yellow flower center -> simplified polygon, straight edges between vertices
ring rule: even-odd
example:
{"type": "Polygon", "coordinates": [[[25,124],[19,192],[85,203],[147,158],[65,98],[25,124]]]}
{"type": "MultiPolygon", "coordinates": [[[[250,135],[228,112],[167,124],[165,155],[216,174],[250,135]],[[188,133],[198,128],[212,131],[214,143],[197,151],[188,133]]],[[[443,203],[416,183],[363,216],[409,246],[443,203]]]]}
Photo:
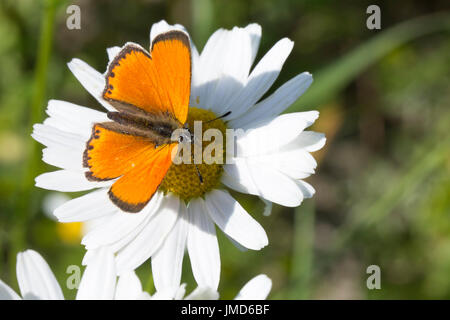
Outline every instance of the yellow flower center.
{"type": "Polygon", "coordinates": [[[191,145],[191,151],[192,159],[191,163],[172,164],[162,182],[160,188],[164,193],[171,192],[178,196],[185,201],[189,201],[190,199],[203,196],[207,192],[217,187],[220,182],[220,179],[223,172],[223,164],[225,160],[225,145],[226,124],[220,119],[209,121],[218,118],[213,112],[190,106],[188,115],[187,124],[191,132],[196,135],[194,139],[198,145],[195,149],[193,141],[191,145]],[[223,160],[220,164],[216,163],[208,164],[210,159],[216,155],[214,149],[209,156],[203,152],[207,146],[214,142],[216,145],[220,145],[223,153],[223,160]],[[222,141],[206,141],[202,139],[204,132],[210,129],[218,129],[222,134],[222,141]],[[200,133],[194,131],[194,121],[202,121],[202,129],[201,136],[196,136],[200,133]],[[202,162],[196,165],[194,163],[194,152],[202,153],[202,162]]]}

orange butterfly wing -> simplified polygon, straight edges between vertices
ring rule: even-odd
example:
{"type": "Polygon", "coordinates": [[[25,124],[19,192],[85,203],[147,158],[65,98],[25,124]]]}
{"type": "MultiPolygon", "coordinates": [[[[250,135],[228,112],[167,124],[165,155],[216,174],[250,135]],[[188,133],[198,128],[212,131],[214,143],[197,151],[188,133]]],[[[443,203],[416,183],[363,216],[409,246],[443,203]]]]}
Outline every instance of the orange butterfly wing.
{"type": "Polygon", "coordinates": [[[182,31],[171,31],[157,36],[153,41],[150,55],[138,45],[127,44],[110,64],[106,76],[106,85],[103,95],[104,99],[113,103],[131,105],[151,113],[169,112],[183,125],[187,118],[191,80],[191,55],[189,37],[182,31]]]}
{"type": "MultiPolygon", "coordinates": [[[[187,118],[191,79],[191,58],[189,38],[183,31],[170,31],[156,37],[152,44],[151,55],[137,45],[127,44],[111,63],[106,74],[106,85],[102,96],[121,112],[161,114],[169,115],[183,125],[187,118]]],[[[94,124],[91,138],[88,142],[84,155],[83,163],[89,170],[86,174],[87,179],[94,181],[117,179],[109,190],[110,199],[121,209],[128,212],[139,212],[150,200],[162,181],[172,163],[172,155],[177,147],[176,143],[157,146],[154,141],[139,135],[126,125],[112,122],[94,124]]]]}
{"type": "Polygon", "coordinates": [[[176,152],[177,143],[157,147],[146,139],[118,131],[121,127],[112,122],[94,124],[92,138],[88,141],[84,156],[84,166],[90,169],[86,174],[87,179],[96,181],[116,179],[109,192],[110,199],[121,209],[128,212],[139,212],[149,201],[159,186],[172,162],[172,152],[176,152]]]}

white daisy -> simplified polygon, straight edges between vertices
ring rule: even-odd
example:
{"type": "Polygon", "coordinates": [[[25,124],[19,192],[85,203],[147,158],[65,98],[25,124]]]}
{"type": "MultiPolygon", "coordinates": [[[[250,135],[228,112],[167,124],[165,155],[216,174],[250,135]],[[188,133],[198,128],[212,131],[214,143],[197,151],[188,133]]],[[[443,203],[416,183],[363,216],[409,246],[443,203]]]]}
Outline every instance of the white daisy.
{"type": "MultiPolygon", "coordinates": [[[[272,280],[262,273],[252,279],[246,283],[235,297],[234,300],[265,300],[269,294],[272,286],[272,280]]],[[[193,291],[189,295],[185,296],[185,284],[182,284],[178,290],[177,290],[173,299],[178,300],[182,299],[187,300],[219,300],[219,294],[217,291],[207,287],[198,287],[193,291]]]]}
{"type": "MultiPolygon", "coordinates": [[[[198,287],[186,296],[186,284],[182,284],[175,290],[172,288],[163,288],[151,295],[143,290],[141,282],[134,271],[129,270],[117,278],[117,282],[112,272],[108,272],[111,276],[105,277],[104,270],[113,270],[115,266],[113,255],[106,250],[102,249],[101,258],[97,257],[94,263],[95,267],[89,264],[82,279],[76,299],[96,299],[99,290],[92,286],[98,283],[98,279],[103,279],[106,283],[101,284],[103,288],[108,288],[109,292],[108,296],[114,296],[114,300],[213,300],[218,300],[220,295],[216,290],[209,287],[198,287]]],[[[246,283],[239,292],[234,299],[237,300],[265,300],[269,294],[272,286],[272,280],[263,274],[260,274],[246,283]]]]}
{"type": "Polygon", "coordinates": [[[114,256],[112,252],[107,247],[97,249],[95,254],[88,264],[79,285],[76,297],[77,300],[97,300],[101,299],[106,300],[144,300],[152,298],[149,294],[143,290],[141,283],[134,271],[129,271],[123,272],[121,276],[117,277],[116,266],[114,256]]]}
{"type": "MultiPolygon", "coordinates": [[[[27,250],[17,255],[17,278],[20,290],[21,297],[10,287],[0,280],[0,300],[64,300],[62,290],[49,266],[39,253],[33,250],[27,250]]],[[[112,299],[115,297],[116,285],[116,273],[114,267],[114,258],[106,249],[102,249],[86,268],[80,283],[78,292],[77,299],[112,299]]],[[[134,290],[132,298],[146,298],[148,294],[141,291],[141,295],[137,295],[134,290]]],[[[132,284],[131,281],[127,286],[125,294],[129,295],[132,284]]],[[[120,295],[125,293],[117,291],[120,295]]]]}
{"type": "MultiPolygon", "coordinates": [[[[163,288],[151,295],[147,292],[143,291],[141,282],[134,271],[128,270],[116,279],[113,271],[115,267],[115,262],[112,253],[103,248],[96,255],[95,261],[90,261],[83,276],[77,295],[77,299],[98,299],[99,293],[99,279],[104,282],[100,285],[104,289],[101,296],[114,297],[115,300],[219,300],[219,294],[216,290],[209,287],[198,287],[186,296],[186,284],[182,284],[175,290],[172,288],[163,288]]],[[[265,274],[260,274],[246,283],[236,296],[234,300],[262,300],[266,299],[270,292],[272,285],[272,281],[265,274]]]]}
{"type": "Polygon", "coordinates": [[[1,280],[0,281],[0,300],[18,300],[22,299],[31,300],[60,300],[64,299],[62,291],[52,271],[46,262],[36,251],[31,250],[27,250],[17,255],[16,273],[21,295],[20,296],[10,287],[1,280]]]}
{"type": "MultiPolygon", "coordinates": [[[[77,300],[144,300],[148,299],[159,300],[183,299],[188,300],[217,300],[219,296],[218,292],[207,287],[201,288],[199,287],[185,298],[185,284],[181,285],[176,292],[169,290],[163,290],[152,295],[143,291],[141,283],[134,271],[128,271],[119,277],[116,276],[114,255],[104,248],[97,251],[97,253],[87,266],[79,285],[76,297],[77,300]]],[[[0,300],[63,300],[64,298],[61,288],[49,266],[39,253],[33,250],[27,250],[18,254],[17,259],[17,277],[21,296],[0,279],[0,300]]],[[[259,275],[248,282],[239,292],[235,299],[239,300],[264,300],[268,295],[271,288],[271,280],[265,275],[259,275]]]]}
{"type": "MultiPolygon", "coordinates": [[[[269,243],[265,231],[221,185],[242,192],[259,196],[267,203],[273,202],[284,206],[295,207],[315,193],[313,187],[301,180],[314,173],[316,163],[310,153],[321,148],[325,142],[324,134],[304,130],[318,118],[318,111],[278,115],[302,95],[312,82],[312,76],[306,72],[294,77],[266,98],[260,100],[276,79],[293,46],[293,42],[286,38],[277,42],[251,70],[260,41],[261,27],[255,23],[243,28],[220,29],[211,36],[201,53],[192,45],[192,79],[189,117],[204,119],[205,115],[220,115],[232,111],[221,124],[229,128],[247,130],[237,140],[236,152],[231,162],[217,168],[211,187],[199,193],[198,179],[193,178],[181,184],[176,170],[171,167],[160,189],[139,213],[133,214],[121,211],[109,198],[108,191],[114,181],[93,182],[86,179],[82,158],[94,123],[108,121],[107,114],[63,101],[50,100],[47,109],[48,118],[41,124],[35,124],[32,136],[47,147],[43,150],[43,161],[62,169],[41,175],[35,179],[38,187],[65,192],[96,190],[68,202],[57,208],[54,213],[61,222],[102,220],[81,240],[88,250],[85,262],[93,256],[93,250],[105,246],[115,253],[118,275],[133,270],[151,257],[156,290],[172,288],[173,293],[179,288],[184,251],[187,247],[194,276],[199,286],[217,289],[220,276],[220,257],[215,225],[219,227],[237,246],[259,251],[269,243]]],[[[109,112],[115,110],[109,102],[103,99],[106,77],[81,60],[74,59],[67,65],[80,82],[109,112]]],[[[172,29],[185,30],[181,25],[171,26],[162,21],[151,27],[150,42],[159,34],[172,29]]],[[[118,46],[107,50],[110,62],[121,51],[118,46]]]]}

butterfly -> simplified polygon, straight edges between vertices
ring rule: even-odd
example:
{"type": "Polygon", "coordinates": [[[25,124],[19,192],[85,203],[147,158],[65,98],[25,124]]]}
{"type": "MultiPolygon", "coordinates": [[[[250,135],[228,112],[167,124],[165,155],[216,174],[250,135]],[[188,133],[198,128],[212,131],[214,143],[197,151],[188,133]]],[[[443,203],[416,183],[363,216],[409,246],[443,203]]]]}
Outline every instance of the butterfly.
{"type": "Polygon", "coordinates": [[[108,192],[110,200],[123,211],[133,213],[141,211],[154,195],[172,163],[172,155],[177,149],[178,143],[182,141],[183,135],[176,140],[171,139],[173,131],[183,129],[187,119],[191,81],[191,55],[189,37],[182,31],[171,31],[157,35],[151,43],[150,53],[136,44],[126,44],[111,62],[105,75],[106,83],[102,96],[118,111],[108,111],[107,116],[111,121],[93,124],[91,137],[87,142],[83,157],[83,166],[88,169],[85,174],[89,181],[102,181],[115,180],[108,192]]]}

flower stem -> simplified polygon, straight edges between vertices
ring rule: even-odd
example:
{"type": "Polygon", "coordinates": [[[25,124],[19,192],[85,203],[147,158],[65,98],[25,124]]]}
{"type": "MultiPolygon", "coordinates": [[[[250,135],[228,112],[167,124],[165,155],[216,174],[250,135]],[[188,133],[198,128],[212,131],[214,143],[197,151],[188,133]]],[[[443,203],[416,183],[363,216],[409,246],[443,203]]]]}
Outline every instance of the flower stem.
{"type": "MultiPolygon", "coordinates": [[[[40,155],[38,146],[36,142],[30,138],[28,144],[28,152],[26,161],[24,167],[21,186],[16,196],[16,209],[14,223],[11,230],[11,245],[8,256],[11,275],[15,273],[16,256],[19,251],[26,249],[27,220],[33,213],[37,207],[36,195],[34,191],[34,177],[38,170],[40,163],[40,155]]],[[[33,124],[42,121],[44,110],[44,105],[46,96],[48,65],[52,47],[54,26],[56,8],[57,0],[48,0],[44,2],[43,15],[37,58],[34,77],[33,95],[32,95],[30,116],[28,126],[31,130],[33,124]]]]}
{"type": "Polygon", "coordinates": [[[311,299],[311,284],[314,252],[315,224],[315,210],[313,200],[306,200],[301,206],[296,208],[294,220],[294,238],[291,275],[291,283],[293,283],[290,293],[290,299],[311,299]]]}

